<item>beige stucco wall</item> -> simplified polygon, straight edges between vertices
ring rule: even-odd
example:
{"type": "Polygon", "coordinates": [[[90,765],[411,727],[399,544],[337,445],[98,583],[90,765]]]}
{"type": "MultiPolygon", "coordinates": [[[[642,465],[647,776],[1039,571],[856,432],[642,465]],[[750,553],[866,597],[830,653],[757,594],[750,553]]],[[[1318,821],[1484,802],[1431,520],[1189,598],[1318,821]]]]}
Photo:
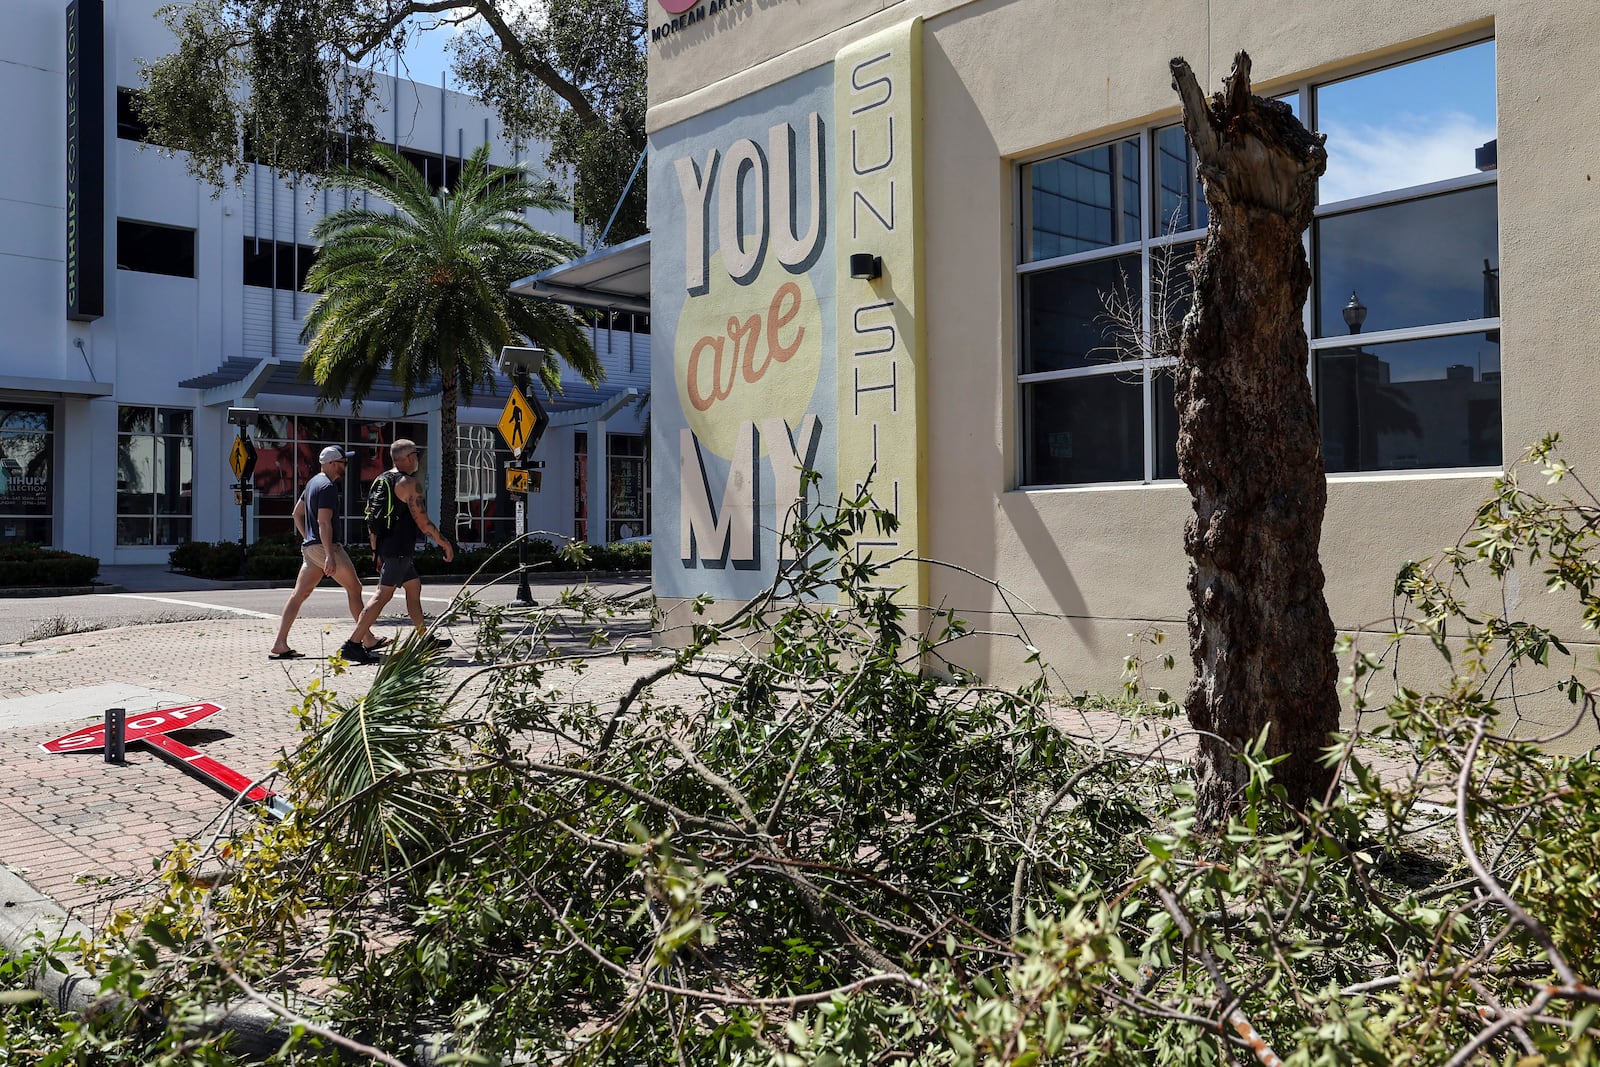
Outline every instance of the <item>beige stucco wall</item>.
{"type": "MultiPolygon", "coordinates": [[[[1207,88],[1217,88],[1235,49],[1251,53],[1257,86],[1264,90],[1491,31],[1497,39],[1504,449],[1507,461],[1548,431],[1561,431],[1569,458],[1600,482],[1600,430],[1594,413],[1600,378],[1595,335],[1600,316],[1600,157],[1600,90],[1587,61],[1600,39],[1600,5],[1590,0],[1344,0],[1269,0],[1220,4],[1199,0],[745,0],[739,15],[711,19],[651,48],[651,127],[655,131],[830,61],[841,45],[864,33],[920,14],[924,21],[926,353],[930,554],[993,577],[1036,611],[1065,618],[1029,620],[1037,640],[1074,688],[1114,690],[1130,633],[1155,622],[1180,635],[1187,605],[1181,533],[1190,502],[1182,485],[1015,491],[1015,161],[1020,157],[1096,139],[1178,112],[1166,65],[1173,55],[1188,57],[1207,88]]],[[[1333,477],[1323,544],[1329,604],[1340,628],[1357,628],[1389,616],[1395,568],[1455,543],[1495,475],[1333,477]]],[[[994,590],[974,580],[935,570],[931,601],[956,606],[979,626],[1002,623],[994,590]]],[[[1020,654],[995,644],[965,650],[967,663],[1002,679],[1018,677],[1020,654]]],[[[1542,616],[1538,582],[1523,582],[1522,605],[1542,616]]],[[[1568,613],[1563,632],[1577,646],[1593,640],[1568,613]]]]}

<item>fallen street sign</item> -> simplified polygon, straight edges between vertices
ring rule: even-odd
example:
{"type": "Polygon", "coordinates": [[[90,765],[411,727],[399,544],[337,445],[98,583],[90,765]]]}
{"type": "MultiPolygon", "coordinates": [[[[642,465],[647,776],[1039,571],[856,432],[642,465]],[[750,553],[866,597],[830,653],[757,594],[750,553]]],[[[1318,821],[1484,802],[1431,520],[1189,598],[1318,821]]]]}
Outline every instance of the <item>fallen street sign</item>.
{"type": "MultiPolygon", "coordinates": [[[[252,786],[250,778],[216,760],[166,735],[170,731],[188,728],[224,708],[208,701],[158,709],[129,717],[125,726],[126,743],[142,742],[181,768],[250,802],[266,804],[275,814],[284,815],[289,810],[287,804],[270,791],[260,786],[252,786]]],[[[41,744],[43,751],[56,754],[95,750],[105,747],[105,725],[102,721],[41,744]]]]}
{"type": "MultiPolygon", "coordinates": [[[[206,702],[148,711],[129,718],[126,724],[126,741],[130,743],[154,734],[187,727],[224,709],[219,705],[206,702]]],[[[105,742],[105,729],[102,721],[40,745],[45,752],[57,753],[102,748],[105,742]]]]}

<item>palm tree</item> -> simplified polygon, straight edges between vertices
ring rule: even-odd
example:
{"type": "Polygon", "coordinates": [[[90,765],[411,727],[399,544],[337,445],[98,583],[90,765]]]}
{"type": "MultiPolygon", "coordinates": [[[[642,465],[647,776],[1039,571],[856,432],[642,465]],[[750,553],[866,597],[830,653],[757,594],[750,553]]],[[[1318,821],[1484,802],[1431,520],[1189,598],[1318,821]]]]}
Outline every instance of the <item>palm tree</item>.
{"type": "MultiPolygon", "coordinates": [[[[373,147],[377,168],[347,169],[331,179],[335,185],[364,193],[367,200],[323,218],[312,231],[321,248],[306,281],[306,290],[320,293],[308,314],[301,339],[308,344],[300,373],[317,384],[321,403],[347,399],[356,411],[385,369],[402,390],[404,404],[437,388],[441,393],[441,521],[454,541],[458,398],[491,381],[501,347],[523,341],[559,355],[591,385],[604,375],[580,320],[565,306],[511,296],[510,284],[581,254],[576,244],[537,229],[523,218],[526,209],[560,210],[567,206],[550,185],[534,182],[521,168],[490,166],[486,145],[465,161],[456,190],[431,191],[419,170],[386,145],[373,147]],[[393,206],[392,213],[370,203],[374,196],[393,206]]],[[[559,392],[559,367],[550,356],[538,373],[548,391],[559,392]]]]}

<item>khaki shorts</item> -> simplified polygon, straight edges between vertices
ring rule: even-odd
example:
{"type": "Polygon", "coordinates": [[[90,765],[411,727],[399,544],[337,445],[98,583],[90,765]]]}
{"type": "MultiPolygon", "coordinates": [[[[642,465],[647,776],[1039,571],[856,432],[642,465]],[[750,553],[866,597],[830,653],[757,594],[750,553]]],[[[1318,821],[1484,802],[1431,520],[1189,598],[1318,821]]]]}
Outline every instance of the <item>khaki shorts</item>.
{"type": "MultiPolygon", "coordinates": [[[[320,573],[326,573],[327,548],[319,542],[302,546],[302,568],[314,570],[320,573]]],[[[342,545],[335,544],[332,548],[335,570],[354,570],[353,563],[342,545]]]]}

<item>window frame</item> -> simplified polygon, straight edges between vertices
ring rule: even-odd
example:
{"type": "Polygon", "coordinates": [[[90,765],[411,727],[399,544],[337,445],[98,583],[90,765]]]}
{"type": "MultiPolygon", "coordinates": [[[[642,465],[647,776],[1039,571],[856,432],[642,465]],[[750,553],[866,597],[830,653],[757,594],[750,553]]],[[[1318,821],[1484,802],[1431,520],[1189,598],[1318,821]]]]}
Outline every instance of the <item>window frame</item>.
{"type": "MultiPolygon", "coordinates": [[[[1157,133],[1183,120],[1176,110],[1143,123],[1012,159],[1013,290],[1010,295],[1014,315],[1012,373],[1011,487],[1017,491],[1099,490],[1182,485],[1179,479],[1154,478],[1157,461],[1155,376],[1176,366],[1176,357],[1108,358],[1103,365],[1047,371],[1022,371],[1028,355],[1024,287],[1028,275],[1129,254],[1138,254],[1142,334],[1149,338],[1153,324],[1151,293],[1152,253],[1159,249],[1203,240],[1206,227],[1153,236],[1162,227],[1156,211],[1159,178],[1153,171],[1157,133]],[[1027,388],[1040,383],[1119,373],[1140,373],[1143,423],[1143,476],[1140,480],[1057,483],[1029,482],[1025,476],[1028,451],[1027,388]],[[1139,146],[1140,239],[1045,259],[1027,261],[1031,206],[1028,176],[1033,165],[1136,138],[1139,146]]],[[[1351,336],[1359,336],[1362,346],[1500,331],[1500,315],[1348,335],[1316,337],[1317,221],[1373,208],[1395,205],[1468,189],[1494,185],[1498,204],[1498,166],[1491,169],[1326,203],[1321,201],[1322,183],[1317,186],[1318,203],[1302,240],[1313,277],[1301,318],[1308,342],[1306,373],[1315,395],[1319,351],[1349,347],[1351,336]]],[[[1317,88],[1498,40],[1492,29],[1478,29],[1450,40],[1429,42],[1317,76],[1266,84],[1272,99],[1298,98],[1297,111],[1309,129],[1317,130],[1317,88]]],[[[1502,438],[1501,465],[1385,469],[1327,473],[1328,480],[1345,481],[1480,474],[1501,469],[1505,458],[1502,438]]],[[[1499,82],[1499,55],[1495,50],[1495,81],[1499,82]]]]}
{"type": "Polygon", "coordinates": [[[1205,237],[1205,228],[1151,236],[1157,225],[1149,177],[1153,159],[1153,135],[1174,122],[1151,123],[1072,147],[1020,158],[1015,161],[1015,280],[1014,307],[1018,309],[1013,367],[1017,413],[1014,438],[1013,488],[1025,491],[1120,488],[1144,485],[1177,485],[1178,479],[1156,479],[1156,442],[1152,426],[1157,375],[1176,366],[1176,357],[1146,356],[1136,359],[1107,359],[1103,365],[1048,371],[1025,372],[1020,369],[1027,353],[1026,323],[1022,314],[1022,281],[1031,274],[1134,254],[1138,255],[1142,335],[1150,336],[1153,324],[1150,297],[1153,251],[1196,242],[1205,237]],[[1133,372],[1140,373],[1141,407],[1144,419],[1142,477],[1137,481],[1110,481],[1063,483],[1028,482],[1024,479],[1026,387],[1040,383],[1133,372]],[[1034,261],[1024,261],[1028,243],[1029,190],[1025,180],[1029,166],[1089,149],[1117,144],[1131,139],[1138,142],[1140,239],[1034,261]]]}
{"type": "Polygon", "coordinates": [[[152,486],[140,495],[148,498],[148,509],[144,511],[127,511],[123,505],[124,492],[119,483],[114,514],[114,541],[117,548],[156,548],[171,547],[193,540],[195,510],[194,503],[196,446],[195,409],[179,405],[122,403],[117,405],[118,425],[116,436],[119,458],[126,440],[145,439],[153,443],[151,478],[152,486]],[[160,488],[156,481],[159,461],[167,441],[187,442],[190,468],[188,483],[190,489],[188,511],[162,511],[160,504],[160,488]],[[122,519],[144,520],[150,522],[150,540],[146,542],[122,539],[122,519]],[[135,410],[149,412],[151,431],[126,431],[121,429],[122,412],[135,410]],[[163,431],[163,416],[169,413],[181,413],[187,416],[188,434],[163,431]],[[185,532],[178,540],[160,540],[163,519],[182,526],[185,532]]]}

